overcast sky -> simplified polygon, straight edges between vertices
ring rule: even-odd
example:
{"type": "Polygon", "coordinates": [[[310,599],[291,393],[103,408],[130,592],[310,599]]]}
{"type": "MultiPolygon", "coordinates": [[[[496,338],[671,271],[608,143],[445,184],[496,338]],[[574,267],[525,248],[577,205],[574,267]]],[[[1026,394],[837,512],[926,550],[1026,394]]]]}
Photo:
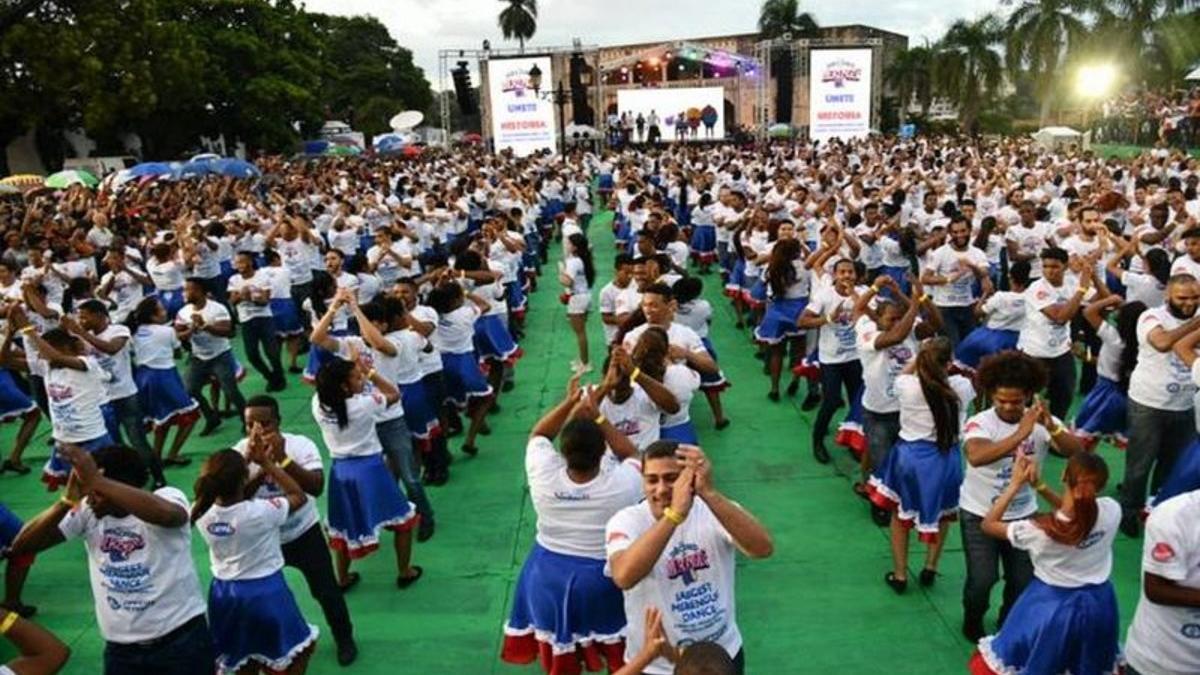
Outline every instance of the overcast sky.
{"type": "MultiPolygon", "coordinates": [[[[568,46],[576,35],[586,44],[606,45],[756,31],[758,0],[539,0],[538,31],[528,46],[568,46]]],[[[486,37],[494,47],[517,47],[517,42],[505,43],[497,25],[497,15],[505,4],[504,0],[306,0],[309,11],[346,15],[372,14],[382,21],[400,44],[412,50],[417,64],[437,89],[438,49],[479,48],[486,37]]],[[[867,24],[909,36],[911,45],[925,38],[936,40],[954,20],[998,9],[1001,0],[891,0],[879,3],[850,3],[843,1],[801,2],[801,8],[814,14],[820,25],[867,24]]]]}

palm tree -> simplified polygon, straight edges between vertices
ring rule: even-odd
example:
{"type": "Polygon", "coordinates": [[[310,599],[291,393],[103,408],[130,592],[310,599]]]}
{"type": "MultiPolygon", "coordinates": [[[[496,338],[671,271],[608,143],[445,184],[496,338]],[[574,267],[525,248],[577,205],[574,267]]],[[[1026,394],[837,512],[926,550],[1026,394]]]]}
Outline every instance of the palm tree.
{"type": "Polygon", "coordinates": [[[1163,55],[1176,49],[1175,45],[1165,45],[1164,41],[1174,41],[1170,34],[1177,34],[1179,25],[1187,23],[1188,14],[1182,14],[1182,10],[1200,7],[1200,0],[1108,0],[1105,4],[1097,9],[1096,37],[1106,39],[1108,44],[1097,45],[1102,50],[1106,46],[1110,54],[1114,43],[1119,44],[1125,62],[1137,79],[1154,79],[1155,75],[1168,77],[1173,74],[1163,72],[1163,55]]]}
{"type": "MultiPolygon", "coordinates": [[[[788,34],[794,39],[814,37],[820,28],[812,14],[800,11],[797,0],[765,0],[760,10],[759,29],[763,39],[774,39],[781,38],[788,34]]],[[[772,75],[776,80],[776,106],[775,121],[790,124],[792,119],[793,83],[794,62],[792,51],[784,46],[772,53],[772,75]]]]}
{"type": "MultiPolygon", "coordinates": [[[[1040,103],[1040,123],[1043,127],[1048,120],[1061,74],[1061,68],[1068,56],[1077,49],[1087,33],[1084,14],[1098,7],[1095,0],[1022,0],[1008,17],[1005,29],[1007,36],[1005,55],[1008,71],[1013,78],[1024,70],[1034,80],[1040,103]]],[[[1013,0],[1006,0],[1005,4],[1012,4],[1013,0]]]]}
{"type": "Polygon", "coordinates": [[[525,41],[533,37],[537,28],[537,0],[500,0],[507,6],[498,14],[498,22],[505,40],[518,39],[521,52],[523,52],[525,41]]]}
{"type": "Polygon", "coordinates": [[[924,46],[911,48],[898,53],[892,62],[885,67],[883,73],[884,80],[897,92],[899,103],[900,124],[905,124],[908,106],[915,100],[920,104],[922,117],[927,117],[933,99],[932,76],[933,51],[928,44],[924,46]]]}
{"type": "Polygon", "coordinates": [[[987,14],[973,21],[961,19],[952,24],[938,45],[933,70],[933,93],[944,96],[959,108],[962,128],[969,133],[976,133],[978,116],[985,98],[995,94],[1003,80],[1003,58],[996,49],[1003,36],[1003,23],[993,15],[987,14]]]}

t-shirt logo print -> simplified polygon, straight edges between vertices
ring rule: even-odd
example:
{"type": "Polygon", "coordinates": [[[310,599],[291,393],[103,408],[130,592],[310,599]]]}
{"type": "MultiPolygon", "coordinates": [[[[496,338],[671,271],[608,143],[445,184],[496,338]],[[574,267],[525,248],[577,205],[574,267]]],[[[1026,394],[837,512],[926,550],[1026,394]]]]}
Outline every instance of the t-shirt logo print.
{"type": "Polygon", "coordinates": [[[666,563],[668,578],[672,580],[681,577],[685,585],[690,585],[696,581],[696,572],[710,567],[707,551],[692,543],[681,543],[672,549],[668,554],[668,559],[666,563]]]}
{"type": "Polygon", "coordinates": [[[1176,555],[1172,547],[1167,542],[1157,542],[1151,550],[1151,555],[1154,560],[1160,563],[1165,563],[1171,561],[1176,555]]]}
{"type": "Polygon", "coordinates": [[[116,527],[105,531],[100,546],[100,550],[107,555],[111,563],[118,563],[127,561],[132,553],[145,548],[145,541],[141,534],[128,528],[116,527]]]}

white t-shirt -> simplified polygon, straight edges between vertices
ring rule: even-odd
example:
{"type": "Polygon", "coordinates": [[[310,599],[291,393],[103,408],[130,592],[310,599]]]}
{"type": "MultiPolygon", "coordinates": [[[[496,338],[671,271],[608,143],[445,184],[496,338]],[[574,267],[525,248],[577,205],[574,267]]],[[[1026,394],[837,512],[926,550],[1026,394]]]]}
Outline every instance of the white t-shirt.
{"type": "Polygon", "coordinates": [[[994,330],[1004,330],[1021,331],[1025,321],[1025,294],[1009,291],[997,291],[983,302],[982,308],[987,315],[987,327],[994,330]]]}
{"type": "Polygon", "coordinates": [[[969,245],[965,251],[958,251],[949,244],[945,244],[934,251],[928,260],[927,270],[937,275],[949,278],[961,274],[958,279],[946,284],[934,285],[930,287],[934,303],[939,306],[950,307],[964,307],[973,304],[975,298],[973,288],[976,278],[970,267],[987,269],[988,263],[985,253],[979,249],[969,245]]]}
{"type": "Polygon", "coordinates": [[[1112,543],[1117,533],[1122,513],[1117,501],[1108,497],[1097,498],[1098,518],[1091,532],[1076,546],[1068,546],[1054,541],[1037,525],[1031,520],[1017,520],[1007,525],[1007,538],[1015,548],[1029,552],[1034,568],[1035,576],[1046,584],[1062,588],[1072,588],[1103,583],[1109,580],[1112,566],[1112,543]]]}
{"type": "Polygon", "coordinates": [[[312,269],[312,259],[317,250],[317,248],[298,237],[290,241],[283,239],[278,240],[275,245],[281,256],[282,261],[289,274],[293,286],[308,283],[313,280],[312,269]]]}
{"type": "Polygon", "coordinates": [[[423,350],[419,353],[418,366],[422,378],[432,373],[439,372],[443,369],[440,353],[436,341],[431,339],[436,335],[436,327],[439,322],[439,318],[435,310],[427,306],[417,305],[408,312],[410,316],[420,322],[435,325],[435,331],[427,338],[434,348],[427,351],[423,350]]]}
{"type": "MultiPolygon", "coordinates": [[[[841,296],[834,285],[823,287],[814,293],[805,311],[807,313],[828,318],[833,315],[834,322],[823,325],[819,328],[818,352],[821,363],[836,364],[849,362],[858,358],[857,338],[852,317],[855,301],[853,296],[841,296]]],[[[859,293],[865,292],[865,287],[857,287],[854,292],[859,293]]]]}
{"type": "Polygon", "coordinates": [[[175,330],[171,326],[160,324],[141,324],[132,339],[135,363],[139,366],[143,366],[159,369],[175,369],[174,350],[181,345],[175,330]]]}
{"type": "Polygon", "coordinates": [[[1168,305],[1146,310],[1138,319],[1136,332],[1139,346],[1137,363],[1132,372],[1128,389],[1129,399],[1145,406],[1168,411],[1185,411],[1193,409],[1193,397],[1197,389],[1191,378],[1191,371],[1176,355],[1172,349],[1162,352],[1153,347],[1149,341],[1149,335],[1155,329],[1160,327],[1167,332],[1186,322],[1173,316],[1168,305]]]}
{"type": "Polygon", "coordinates": [[[93,357],[101,368],[108,373],[109,377],[105,384],[108,400],[117,400],[136,395],[138,390],[133,378],[131,366],[131,335],[129,327],[111,322],[106,329],[96,336],[105,341],[124,339],[125,345],[114,354],[108,354],[89,345],[89,355],[93,357]]]}
{"type": "Polygon", "coordinates": [[[895,387],[896,379],[910,360],[915,356],[918,346],[915,336],[911,333],[901,342],[881,350],[876,348],[875,343],[882,332],[871,318],[863,315],[855,324],[858,354],[862,363],[864,387],[862,393],[862,404],[865,409],[878,414],[894,413],[899,411],[900,407],[895,387]]]}
{"type": "Polygon", "coordinates": [[[587,295],[590,291],[583,260],[578,257],[573,255],[565,259],[563,270],[564,274],[571,278],[571,284],[567,290],[571,295],[587,295]]]}
{"type": "MultiPolygon", "coordinates": [[[[896,379],[896,389],[900,404],[900,438],[907,441],[937,441],[937,428],[917,376],[913,374],[900,374],[896,379]]],[[[949,378],[949,385],[959,396],[959,428],[961,428],[971,402],[975,395],[975,391],[970,381],[965,377],[954,375],[949,378]]]]}
{"type": "Polygon", "coordinates": [[[54,440],[67,443],[80,443],[103,437],[107,431],[100,407],[109,400],[106,385],[111,376],[91,357],[81,357],[87,370],[57,367],[49,369],[45,382],[54,440]]]}
{"type": "Polygon", "coordinates": [[[469,300],[463,303],[459,308],[445,314],[439,315],[436,328],[431,337],[434,344],[438,351],[445,354],[457,354],[472,353],[474,349],[474,322],[482,315],[479,307],[469,300]]]}
{"type": "MultiPolygon", "coordinates": [[[[318,449],[315,443],[306,437],[282,431],[281,435],[284,441],[284,454],[298,466],[308,471],[323,471],[323,463],[318,449]]],[[[319,518],[315,499],[309,494],[304,505],[292,512],[280,529],[279,540],[282,545],[294,540],[318,523],[319,518]]],[[[254,498],[261,500],[282,497],[286,494],[274,481],[268,479],[261,482],[254,498]]],[[[250,480],[254,480],[261,472],[261,468],[257,463],[248,463],[250,480]]],[[[248,441],[244,438],[232,447],[245,456],[248,451],[248,441]]]]}
{"type": "Polygon", "coordinates": [[[1126,298],[1127,302],[1141,301],[1149,308],[1159,307],[1165,303],[1165,286],[1152,275],[1126,271],[1121,274],[1120,280],[1126,288],[1126,298]]]}
{"type": "Polygon", "coordinates": [[[616,403],[607,395],[598,406],[599,412],[619,431],[628,438],[639,450],[643,450],[651,443],[659,439],[660,435],[661,411],[640,386],[635,384],[632,395],[622,403],[616,403]]]}
{"type": "Polygon", "coordinates": [[[1054,287],[1044,279],[1033,282],[1025,292],[1025,319],[1018,341],[1017,349],[1036,358],[1054,358],[1067,353],[1071,349],[1070,321],[1061,324],[1051,321],[1042,310],[1053,306],[1070,302],[1078,287],[1071,279],[1065,278],[1059,287],[1054,287]]]}
{"type": "MultiPolygon", "coordinates": [[[[601,289],[599,296],[599,305],[601,314],[611,314],[618,316],[629,314],[637,310],[640,304],[641,296],[636,287],[635,283],[631,282],[623,289],[616,286],[614,282],[610,282],[601,289]]],[[[603,328],[606,344],[612,344],[615,340],[620,327],[603,323],[603,328]]]]}
{"type": "MultiPolygon", "coordinates": [[[[380,375],[394,384],[400,384],[402,375],[410,383],[420,378],[416,370],[418,363],[418,354],[425,344],[425,339],[414,332],[403,330],[388,334],[384,337],[394,346],[397,352],[395,356],[390,356],[369,346],[362,338],[355,336],[338,339],[337,355],[342,359],[351,360],[351,347],[355,349],[361,357],[365,357],[380,375]]],[[[377,416],[376,423],[392,420],[403,416],[404,412],[402,402],[398,400],[377,416]]],[[[374,386],[367,381],[368,390],[374,391],[374,386]]]]}
{"type": "MultiPolygon", "coordinates": [[[[97,621],[102,637],[107,641],[125,644],[153,640],[169,633],[207,611],[191,554],[191,526],[187,524],[171,528],[152,525],[133,516],[97,518],[86,501],[79,508],[69,513],[58,525],[65,539],[83,538],[88,557],[89,572],[97,621]]],[[[153,493],[187,511],[190,507],[187,497],[176,487],[164,487],[153,493]]]]}
{"type": "Polygon", "coordinates": [[[161,263],[157,258],[151,257],[146,264],[146,270],[157,290],[162,291],[170,291],[182,289],[184,282],[184,267],[177,259],[170,259],[161,263]]]}
{"type": "MultiPolygon", "coordinates": [[[[708,353],[702,341],[695,331],[680,323],[674,321],[666,328],[669,346],[676,346],[693,353],[708,353]]],[[[626,333],[622,345],[631,351],[636,345],[642,334],[649,328],[651,324],[643,324],[626,333]]]]}
{"type": "Polygon", "coordinates": [[[228,289],[229,293],[238,292],[244,293],[239,302],[235,303],[239,322],[246,322],[258,318],[270,318],[272,314],[269,304],[260,304],[252,300],[252,295],[260,294],[264,292],[268,293],[268,299],[271,288],[271,277],[260,270],[253,272],[250,278],[245,278],[241,273],[236,273],[229,278],[228,289]]]}
{"type": "Polygon", "coordinates": [[[325,444],[333,458],[356,457],[367,456],[382,453],[382,447],[375,429],[377,416],[387,408],[387,400],[380,393],[369,393],[364,391],[346,399],[348,424],[345,428],[339,427],[336,416],[332,412],[324,410],[317,395],[312,396],[311,408],[313,416],[320,427],[325,444]]]}
{"type": "Polygon", "coordinates": [[[672,363],[667,365],[662,384],[675,396],[680,409],[675,413],[662,413],[661,426],[665,428],[683,424],[690,420],[690,404],[694,395],[699,389],[701,382],[699,374],[685,365],[672,363]]]}
{"type": "MultiPolygon", "coordinates": [[[[232,345],[228,337],[215,335],[207,330],[193,329],[190,339],[193,357],[203,360],[211,360],[230,350],[232,345]]],[[[209,299],[202,309],[198,310],[190,303],[181,308],[175,319],[176,326],[193,326],[192,321],[193,314],[199,313],[203,318],[206,328],[222,321],[229,321],[231,317],[227,309],[222,305],[209,299]]]]}
{"type": "MultiPolygon", "coordinates": [[[[663,629],[670,644],[684,647],[695,642],[708,641],[716,642],[732,657],[742,649],[742,638],[735,618],[735,546],[732,537],[702,500],[697,498],[684,522],[675,528],[661,556],[648,575],[631,589],[624,591],[624,601],[627,624],[626,661],[640,651],[645,634],[644,617],[646,608],[653,605],[663,612],[663,629]]],[[[627,549],[645,532],[656,524],[647,501],[620,510],[608,523],[605,538],[608,559],[627,549]]],[[[673,666],[663,658],[658,658],[643,671],[649,675],[668,675],[674,671],[673,666]]]]}
{"type": "Polygon", "coordinates": [[[1096,361],[1097,374],[1114,382],[1120,382],[1120,371],[1124,346],[1124,342],[1116,328],[1108,322],[1102,322],[1096,332],[1101,342],[1101,346],[1096,361]]]}
{"type": "MultiPolygon", "coordinates": [[[[985,517],[996,500],[1010,484],[1016,455],[1025,455],[1041,466],[1049,448],[1051,435],[1041,424],[1035,424],[1033,430],[1017,447],[1014,452],[986,465],[974,466],[967,462],[960,495],[960,508],[979,517],[985,517]]],[[[971,417],[963,427],[962,444],[974,439],[997,442],[1015,433],[1020,424],[1006,422],[997,415],[993,407],[971,417]]],[[[1029,517],[1037,511],[1036,493],[1031,486],[1026,485],[1014,497],[1002,520],[1009,521],[1029,517]]],[[[1056,417],[1055,423],[1062,424],[1056,417]]]]}
{"type": "Polygon", "coordinates": [[[108,272],[101,278],[101,285],[110,284],[108,296],[116,305],[116,309],[112,313],[113,320],[117,322],[123,322],[142,300],[144,296],[143,286],[128,272],[123,270],[118,273],[108,272]]]}
{"type": "Polygon", "coordinates": [[[1046,223],[1037,221],[1031,229],[1019,224],[1009,227],[1006,232],[1005,238],[1006,242],[1014,242],[1019,253],[1034,256],[1029,261],[1031,269],[1031,278],[1040,278],[1042,274],[1042,264],[1039,256],[1041,251],[1047,247],[1046,239],[1051,235],[1051,227],[1046,223]]]}
{"type": "MultiPolygon", "coordinates": [[[[1192,675],[1200,671],[1200,609],[1156,604],[1147,598],[1143,588],[1125,643],[1125,657],[1132,666],[1145,675],[1192,675]]],[[[1200,530],[1195,526],[1200,520],[1200,490],[1176,496],[1156,506],[1146,521],[1142,561],[1142,572],[1157,575],[1188,589],[1200,589],[1200,530]]]]}
{"type": "Polygon", "coordinates": [[[640,470],[633,460],[621,461],[608,452],[601,461],[599,474],[587,483],[576,483],[568,477],[566,460],[547,437],[533,436],[526,447],[525,468],[531,496],[537,516],[537,542],[545,548],[557,553],[601,560],[605,559],[604,529],[609,520],[622,509],[636,504],[643,496],[640,470]]]}
{"type": "Polygon", "coordinates": [[[708,336],[713,310],[711,304],[703,298],[698,298],[679,306],[675,314],[675,321],[693,330],[702,340],[708,336]]]}
{"type": "Polygon", "coordinates": [[[248,580],[266,577],[283,568],[284,561],[280,547],[280,529],[288,517],[288,502],[281,498],[260,499],[256,498],[242,501],[230,506],[214,505],[196,521],[196,526],[209,547],[211,572],[215,578],[223,580],[248,580]]]}

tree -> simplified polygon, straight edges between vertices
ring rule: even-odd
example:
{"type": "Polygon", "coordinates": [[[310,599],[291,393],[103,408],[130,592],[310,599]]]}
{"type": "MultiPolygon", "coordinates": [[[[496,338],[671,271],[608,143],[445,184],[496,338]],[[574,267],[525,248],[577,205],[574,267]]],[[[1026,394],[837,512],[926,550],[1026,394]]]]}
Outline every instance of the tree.
{"type": "Polygon", "coordinates": [[[927,118],[933,97],[932,77],[933,51],[928,45],[904,50],[896,55],[893,61],[883,71],[884,80],[896,91],[899,101],[898,112],[901,125],[905,122],[909,105],[914,101],[920,104],[922,117],[927,118]]]}
{"type": "Polygon", "coordinates": [[[959,108],[963,129],[969,133],[976,133],[978,116],[985,99],[995,95],[1003,80],[1003,61],[996,48],[1002,38],[1003,24],[993,15],[987,14],[973,21],[959,20],[952,24],[938,45],[933,70],[933,86],[935,94],[943,95],[959,108]]]}
{"type": "MultiPolygon", "coordinates": [[[[809,12],[801,12],[797,0],[765,0],[761,8],[758,26],[763,39],[780,39],[790,34],[792,39],[806,38],[815,36],[819,29],[815,18],[809,12]]],[[[788,124],[792,123],[793,81],[794,63],[792,50],[788,47],[779,47],[772,54],[772,75],[776,81],[776,106],[775,121],[788,124]]]]}
{"type": "MultiPolygon", "coordinates": [[[[1041,104],[1039,122],[1043,126],[1047,123],[1062,74],[1062,67],[1071,53],[1078,48],[1088,29],[1083,18],[1086,12],[1096,8],[1094,0],[1022,0],[1009,16],[1006,25],[1007,38],[1005,56],[1009,73],[1014,75],[1024,70],[1035,79],[1038,98],[1041,104]]],[[[1013,0],[1006,0],[1006,4],[1011,4],[1013,0]]]]}
{"type": "Polygon", "coordinates": [[[538,13],[537,0],[500,0],[507,6],[499,13],[498,22],[505,40],[515,39],[519,40],[520,50],[523,52],[525,42],[533,37],[537,28],[537,17],[538,13]]]}

